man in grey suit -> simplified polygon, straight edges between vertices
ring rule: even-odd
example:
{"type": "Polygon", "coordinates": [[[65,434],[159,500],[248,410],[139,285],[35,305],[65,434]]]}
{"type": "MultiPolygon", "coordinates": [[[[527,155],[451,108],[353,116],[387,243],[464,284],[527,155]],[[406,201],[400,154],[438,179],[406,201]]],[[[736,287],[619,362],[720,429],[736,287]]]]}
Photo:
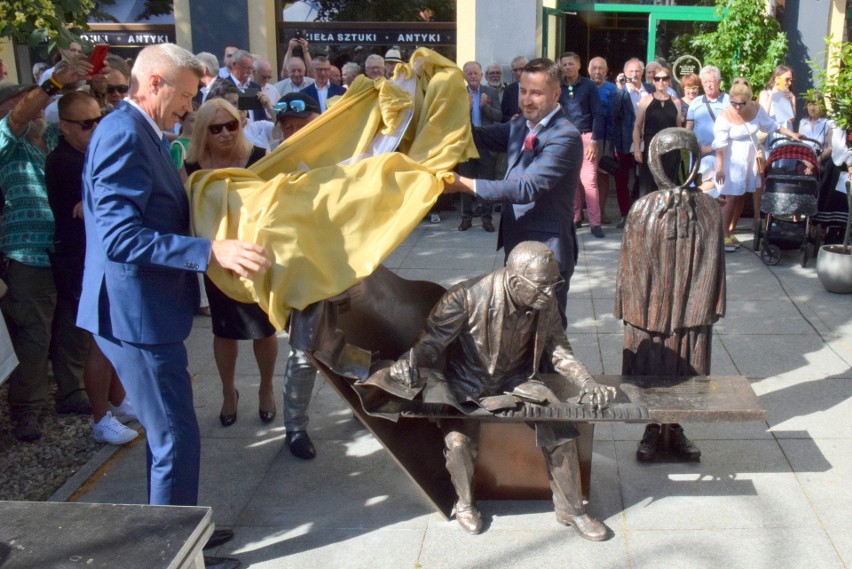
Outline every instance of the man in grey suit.
{"type": "MultiPolygon", "coordinates": [[[[495,89],[482,84],[483,75],[481,65],[475,61],[470,61],[464,64],[463,69],[468,88],[471,122],[473,127],[486,126],[501,122],[502,116],[498,94],[495,89]]],[[[491,218],[493,205],[476,198],[463,194],[461,198],[461,207],[462,221],[457,230],[464,231],[471,229],[474,205],[478,206],[483,229],[488,232],[495,231],[491,218]]],[[[472,178],[491,179],[495,178],[496,157],[489,149],[478,148],[480,155],[479,159],[470,160],[459,165],[458,170],[460,175],[472,178]]]]}
{"type": "Polygon", "coordinates": [[[520,106],[522,114],[508,122],[473,129],[478,148],[508,152],[508,169],[503,180],[474,179],[460,175],[444,188],[445,193],[461,192],[476,196],[487,202],[503,202],[498,247],[503,247],[507,257],[515,246],[524,241],[545,242],[554,252],[564,284],[555,292],[563,325],[567,324],[565,313],[568,287],[577,257],[575,228],[572,221],[574,195],[583,158],[583,146],[580,133],[567,118],[559,104],[561,75],[560,67],[549,59],[541,58],[530,61],[524,68],[520,82],[520,106]]]}

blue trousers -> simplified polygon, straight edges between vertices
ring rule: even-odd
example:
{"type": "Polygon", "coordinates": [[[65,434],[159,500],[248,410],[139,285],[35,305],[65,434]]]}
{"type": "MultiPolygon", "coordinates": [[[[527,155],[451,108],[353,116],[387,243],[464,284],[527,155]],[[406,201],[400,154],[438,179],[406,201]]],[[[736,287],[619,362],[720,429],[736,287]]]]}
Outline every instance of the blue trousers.
{"type": "Polygon", "coordinates": [[[149,505],[197,505],[200,468],[200,433],[193,404],[193,396],[186,350],[183,342],[164,344],[137,344],[95,335],[95,341],[113,365],[137,413],[140,423],[145,429],[147,437],[147,466],[149,505]]]}

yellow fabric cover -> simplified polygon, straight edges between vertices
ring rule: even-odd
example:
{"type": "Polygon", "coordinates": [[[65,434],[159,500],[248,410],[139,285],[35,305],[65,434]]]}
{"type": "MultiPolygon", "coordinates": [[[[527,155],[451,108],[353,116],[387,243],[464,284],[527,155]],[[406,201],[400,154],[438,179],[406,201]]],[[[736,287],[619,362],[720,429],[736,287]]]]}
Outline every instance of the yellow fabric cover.
{"type": "Polygon", "coordinates": [[[435,203],[443,188],[442,176],[458,163],[478,156],[471,137],[468,99],[462,73],[452,62],[427,48],[419,48],[407,64],[397,66],[394,78],[416,78],[413,115],[396,151],[360,159],[375,138],[393,133],[407,118],[412,102],[408,92],[381,78],[374,81],[362,76],[322,115],[248,169],[205,170],[194,173],[187,182],[194,235],[210,239],[237,239],[261,244],[271,254],[273,265],[266,273],[250,281],[211,264],[208,274],[220,289],[240,302],[257,302],[267,312],[274,327],[284,329],[291,311],[340,293],[370,274],[411,232],[435,203]]]}

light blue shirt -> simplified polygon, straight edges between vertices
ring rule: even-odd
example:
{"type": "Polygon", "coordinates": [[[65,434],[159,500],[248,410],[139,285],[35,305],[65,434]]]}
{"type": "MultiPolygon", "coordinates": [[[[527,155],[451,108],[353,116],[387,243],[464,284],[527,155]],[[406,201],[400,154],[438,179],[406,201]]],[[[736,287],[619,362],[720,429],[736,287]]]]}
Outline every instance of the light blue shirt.
{"type": "Polygon", "coordinates": [[[693,121],[693,128],[699,143],[702,147],[711,145],[714,139],[714,127],[715,119],[708,109],[708,104],[716,118],[718,117],[722,110],[729,105],[729,99],[727,93],[722,93],[715,101],[711,101],[704,95],[693,100],[689,107],[687,114],[687,121],[693,121]]]}

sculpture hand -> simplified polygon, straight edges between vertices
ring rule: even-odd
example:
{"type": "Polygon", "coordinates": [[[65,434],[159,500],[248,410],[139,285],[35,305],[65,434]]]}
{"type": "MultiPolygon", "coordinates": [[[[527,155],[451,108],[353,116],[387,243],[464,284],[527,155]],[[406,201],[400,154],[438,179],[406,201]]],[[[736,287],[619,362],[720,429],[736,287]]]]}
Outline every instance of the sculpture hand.
{"type": "Polygon", "coordinates": [[[416,364],[412,366],[408,359],[400,359],[393,364],[390,369],[390,375],[392,379],[407,387],[414,387],[418,385],[420,379],[418,370],[416,364]]]}
{"type": "Polygon", "coordinates": [[[607,407],[611,401],[616,397],[616,390],[614,387],[601,385],[591,380],[585,383],[581,389],[578,403],[582,404],[585,398],[587,401],[587,405],[596,410],[601,410],[607,407]]]}

